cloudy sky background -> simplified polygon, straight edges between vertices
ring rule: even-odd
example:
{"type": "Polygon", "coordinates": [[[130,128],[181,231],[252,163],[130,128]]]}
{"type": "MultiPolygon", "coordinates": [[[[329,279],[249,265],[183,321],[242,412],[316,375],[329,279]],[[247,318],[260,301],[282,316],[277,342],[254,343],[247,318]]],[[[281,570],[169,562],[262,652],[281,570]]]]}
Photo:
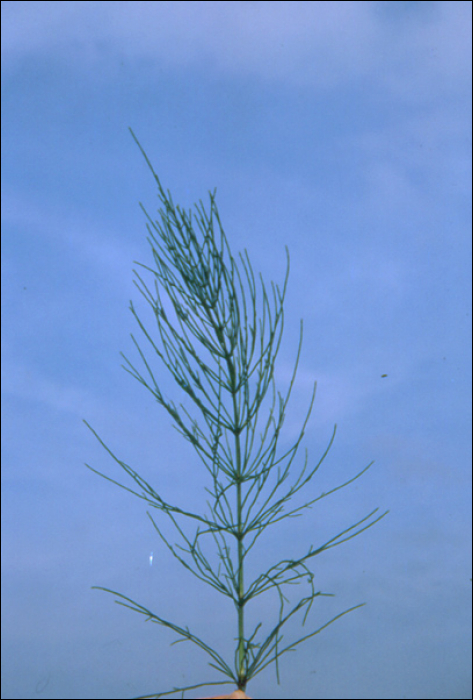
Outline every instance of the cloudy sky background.
{"type": "MultiPolygon", "coordinates": [[[[368,602],[281,660],[281,686],[269,668],[248,686],[255,698],[471,698],[471,278],[471,2],[183,2],[2,2],[2,415],[2,698],[126,698],[219,678],[203,653],[189,645],[168,646],[176,637],[89,588],[97,584],[118,590],[201,636],[232,660],[235,617],[231,604],[181,569],[157,538],[140,501],[85,469],[84,461],[120,480],[122,475],[81,421],[87,419],[119,457],[144,473],[169,502],[203,508],[205,473],[150,394],[120,368],[119,350],[136,359],[129,334],[136,329],[127,305],[131,298],[143,309],[132,281],[133,261],[151,263],[139,199],[153,213],[157,201],[153,180],[127,128],[131,125],[175,201],[188,207],[216,186],[220,214],[234,253],[247,248],[255,270],[267,280],[284,278],[286,244],[292,257],[284,337],[276,373],[280,388],[287,386],[297,346],[299,319],[304,318],[305,337],[299,375],[285,425],[285,445],[291,445],[317,379],[317,399],[305,442],[312,461],[319,459],[336,421],[339,430],[332,452],[309,489],[312,497],[344,481],[375,459],[375,465],[358,481],[262,539],[255,563],[297,557],[378,507],[391,513],[362,536],[313,559],[316,587],[337,596],[318,600],[303,631],[298,622],[286,632],[288,642],[319,626],[346,608],[368,602]]],[[[270,624],[277,612],[276,599],[256,599],[250,615],[270,624]]],[[[160,376],[165,392],[174,387],[163,371],[160,376]]]]}

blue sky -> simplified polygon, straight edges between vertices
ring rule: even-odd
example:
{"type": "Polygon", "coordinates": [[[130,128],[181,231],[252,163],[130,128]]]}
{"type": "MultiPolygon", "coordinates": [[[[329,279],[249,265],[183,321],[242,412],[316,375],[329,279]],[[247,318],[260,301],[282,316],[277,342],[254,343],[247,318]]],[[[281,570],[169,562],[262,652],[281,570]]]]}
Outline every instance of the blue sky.
{"type": "MultiPolygon", "coordinates": [[[[304,318],[305,336],[299,374],[285,424],[287,445],[295,437],[316,379],[317,397],[305,441],[311,460],[318,460],[337,422],[337,441],[310,488],[314,496],[346,480],[374,459],[375,465],[359,480],[266,537],[257,556],[272,561],[294,557],[329,538],[377,507],[391,513],[363,535],[312,560],[317,588],[337,595],[314,604],[307,627],[316,628],[347,607],[367,602],[281,660],[281,686],[270,668],[255,678],[247,689],[254,698],[471,698],[471,2],[187,2],[2,2],[2,450],[2,698],[126,698],[217,678],[203,654],[187,645],[169,646],[175,637],[90,588],[98,584],[122,592],[199,634],[232,659],[236,617],[230,604],[181,569],[157,538],[140,501],[85,469],[84,461],[120,480],[118,469],[81,422],[86,418],[118,456],[146,475],[171,503],[201,505],[205,499],[205,471],[150,395],[121,368],[120,350],[134,359],[129,301],[141,302],[132,280],[133,261],[151,263],[140,200],[153,213],[157,200],[153,180],[127,128],[131,125],[175,201],[188,208],[216,187],[220,214],[234,254],[246,248],[255,270],[267,280],[283,281],[286,244],[292,256],[284,335],[276,375],[280,388],[287,386],[297,346],[299,319],[304,318]]],[[[269,596],[256,602],[251,614],[270,624],[278,604],[269,596]]],[[[302,635],[299,622],[287,632],[288,641],[302,635]]],[[[163,390],[174,390],[163,369],[163,390]]]]}

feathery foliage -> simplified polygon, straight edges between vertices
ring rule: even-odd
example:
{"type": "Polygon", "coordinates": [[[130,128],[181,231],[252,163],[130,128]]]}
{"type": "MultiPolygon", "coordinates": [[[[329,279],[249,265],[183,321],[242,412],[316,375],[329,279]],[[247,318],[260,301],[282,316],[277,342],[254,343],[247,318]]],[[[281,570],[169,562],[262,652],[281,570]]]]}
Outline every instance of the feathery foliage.
{"type": "Polygon", "coordinates": [[[209,665],[229,680],[192,685],[141,697],[154,698],[207,685],[231,682],[244,691],[248,682],[273,662],[279,683],[279,658],[361,604],[342,612],[321,627],[288,644],[283,644],[282,627],[299,612],[304,625],[315,598],[331,595],[317,590],[309,565],[313,557],[360,534],[382,518],[377,509],[316,548],[312,544],[304,554],[279,561],[248,582],[245,578],[247,557],[267,528],[299,515],[313,504],[358,479],[371,464],[346,482],[297,506],[293,497],[308,485],[324,460],[335,438],[336,425],[324,454],[314,466],[308,466],[307,450],[300,466],[294,466],[315,399],[315,385],[299,435],[293,445],[281,453],[279,446],[286,411],[296,377],[302,343],[302,321],[298,349],[291,380],[284,396],[276,390],[274,378],[275,364],[283,333],[283,308],[289,272],[289,254],[286,247],[287,269],[282,287],[256,279],[246,251],[234,259],[219,217],[214,190],[207,212],[201,201],[189,212],[174,204],[170,192],[164,190],[146,154],[130,129],[156,181],[161,207],[156,221],[144,209],[154,266],[136,263],[151,275],[151,284],[135,271],[135,285],[152,309],[157,324],[152,332],[146,328],[131,302],[130,307],[152,355],[157,356],[187,397],[193,409],[176,404],[162,393],[152,362],[132,334],[143,368],[138,368],[124,356],[126,370],[150,391],[158,403],[167,411],[178,431],[190,442],[211,478],[206,512],[193,513],[166,501],[163,495],[109,449],[89,424],[85,422],[112,458],[132,478],[136,491],[86,465],[100,476],[129,491],[172,522],[179,544],[171,543],[149,511],[150,522],[171,553],[190,573],[233,601],[237,615],[237,641],[233,665],[188,628],[166,620],[123,594],[96,586],[118,597],[117,603],[144,615],[146,619],[175,631],[179,641],[190,640],[210,656],[209,665]],[[266,638],[259,637],[261,622],[249,634],[245,630],[245,608],[252,599],[271,590],[277,593],[279,604],[278,618],[266,638]],[[307,585],[307,595],[292,607],[284,593],[287,585],[303,583],[307,585]],[[209,559],[204,546],[210,540],[219,565],[209,559]],[[196,528],[190,537],[182,525],[187,520],[196,528]]]}

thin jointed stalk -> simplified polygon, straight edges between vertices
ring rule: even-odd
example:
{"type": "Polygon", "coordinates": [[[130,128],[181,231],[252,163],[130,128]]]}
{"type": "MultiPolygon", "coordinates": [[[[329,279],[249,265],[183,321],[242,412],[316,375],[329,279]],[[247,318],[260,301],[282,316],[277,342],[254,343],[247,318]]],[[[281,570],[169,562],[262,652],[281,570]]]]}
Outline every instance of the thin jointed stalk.
{"type": "Polygon", "coordinates": [[[282,645],[282,627],[300,612],[303,626],[316,598],[333,595],[316,589],[315,576],[308,565],[313,557],[360,534],[387,514],[376,515],[378,508],[322,544],[294,557],[280,560],[245,583],[245,560],[267,529],[290,517],[299,517],[305,509],[357,480],[372,464],[341,485],[313,497],[301,505],[290,503],[301,490],[308,486],[330,450],[336,428],[324,453],[317,463],[309,467],[307,451],[300,467],[294,466],[315,399],[315,385],[303,425],[294,444],[288,449],[280,449],[282,426],[297,373],[302,343],[302,327],[293,373],[285,396],[275,389],[274,370],[283,330],[284,302],[289,271],[289,253],[283,289],[272,283],[269,292],[260,274],[258,286],[246,250],[237,260],[233,257],[218,214],[214,193],[210,193],[210,207],[207,212],[201,202],[188,212],[174,204],[170,193],[165,191],[137,139],[131,131],[155,179],[161,204],[156,221],[144,209],[154,265],[137,264],[151,275],[152,284],[146,282],[135,270],[135,284],[152,311],[154,331],[149,331],[130,303],[132,313],[152,353],[150,359],[132,336],[144,369],[139,371],[124,355],[124,368],[146,388],[170,416],[176,428],[192,446],[209,475],[207,511],[197,514],[170,503],[132,467],[118,458],[86,422],[111,457],[135,482],[135,490],[89,467],[94,472],[130,492],[171,520],[180,544],[171,544],[148,511],[154,529],[174,557],[193,575],[233,601],[237,614],[237,641],[233,668],[214,648],[187,628],[167,620],[122,594],[99,587],[117,596],[116,602],[144,615],[150,621],[173,630],[179,641],[191,641],[211,657],[209,665],[227,679],[201,683],[141,697],[158,697],[216,683],[232,683],[244,691],[248,681],[274,662],[279,683],[279,658],[358,606],[351,607],[291,644],[282,645]],[[264,636],[261,621],[249,635],[245,632],[245,607],[251,600],[273,590],[278,596],[277,622],[264,636]],[[178,404],[164,395],[157,380],[156,361],[170,373],[188,402],[178,404]],[[287,586],[305,583],[309,591],[292,608],[285,593],[287,586]],[[209,554],[207,543],[212,545],[214,554],[209,554]]]}
{"type": "Polygon", "coordinates": [[[241,457],[240,434],[237,428],[238,424],[238,416],[236,376],[235,368],[231,359],[227,354],[224,339],[220,332],[216,332],[218,337],[224,350],[229,372],[233,405],[233,417],[235,429],[235,465],[237,478],[236,483],[237,540],[238,558],[238,589],[237,593],[238,631],[238,689],[245,690],[247,681],[245,671],[244,622],[244,608],[245,604],[244,595],[244,567],[243,556],[244,546],[243,541],[244,535],[242,517],[242,487],[241,480],[242,476],[241,463],[241,457]]]}

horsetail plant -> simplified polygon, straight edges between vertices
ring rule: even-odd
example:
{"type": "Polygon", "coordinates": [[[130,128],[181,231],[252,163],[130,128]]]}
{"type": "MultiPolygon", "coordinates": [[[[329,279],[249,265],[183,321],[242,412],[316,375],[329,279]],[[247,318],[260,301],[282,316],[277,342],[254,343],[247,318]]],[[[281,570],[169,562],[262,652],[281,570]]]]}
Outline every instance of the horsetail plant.
{"type": "Polygon", "coordinates": [[[287,269],[282,289],[272,282],[269,291],[260,274],[257,284],[246,250],[234,259],[219,217],[214,192],[210,194],[210,206],[207,212],[201,201],[189,212],[174,204],[170,192],[165,190],[137,138],[129,129],[156,181],[160,203],[159,220],[153,220],[144,208],[154,267],[136,263],[153,276],[152,286],[135,271],[135,284],[153,311],[156,323],[154,334],[146,329],[131,301],[130,308],[152,352],[159,358],[195,408],[177,405],[162,393],[150,360],[132,335],[145,370],[140,370],[123,355],[126,370],[154,395],[155,400],[168,412],[178,431],[190,442],[210,475],[208,510],[201,515],[168,503],[160,492],[112,452],[85,420],[86,424],[112,458],[136,483],[136,491],[86,465],[99,475],[130,492],[170,519],[180,541],[172,545],[148,511],[153,527],[173,555],[189,572],[231,600],[236,609],[237,637],[233,665],[188,628],[167,620],[126,596],[106,588],[93,586],[119,597],[116,602],[177,633],[179,641],[190,640],[210,656],[209,665],[228,679],[195,684],[141,697],[157,698],[208,685],[232,683],[244,692],[249,681],[273,662],[279,684],[279,658],[361,604],[347,609],[322,626],[292,642],[283,645],[282,627],[297,613],[303,614],[303,626],[315,598],[333,595],[317,590],[309,563],[313,557],[352,538],[378,522],[387,512],[376,516],[378,508],[322,544],[274,564],[249,581],[245,578],[248,555],[266,529],[294,516],[361,477],[372,463],[346,482],[299,505],[291,503],[294,497],[309,484],[327,455],[335,437],[336,425],[327,447],[316,465],[308,467],[308,452],[298,470],[294,466],[315,399],[315,384],[303,424],[295,443],[280,455],[279,444],[287,406],[296,377],[302,345],[302,321],[296,360],[289,387],[284,396],[275,388],[274,373],[283,330],[283,308],[289,272],[289,254],[286,247],[287,269]],[[255,598],[274,589],[280,605],[277,620],[266,638],[260,638],[261,621],[249,634],[245,627],[245,608],[255,598]],[[285,594],[286,585],[306,583],[308,594],[292,607],[285,594]],[[204,552],[204,542],[211,541],[218,565],[204,552]],[[194,523],[193,535],[185,532],[182,522],[194,523]]]}

